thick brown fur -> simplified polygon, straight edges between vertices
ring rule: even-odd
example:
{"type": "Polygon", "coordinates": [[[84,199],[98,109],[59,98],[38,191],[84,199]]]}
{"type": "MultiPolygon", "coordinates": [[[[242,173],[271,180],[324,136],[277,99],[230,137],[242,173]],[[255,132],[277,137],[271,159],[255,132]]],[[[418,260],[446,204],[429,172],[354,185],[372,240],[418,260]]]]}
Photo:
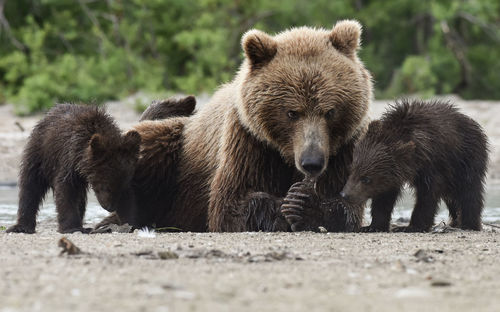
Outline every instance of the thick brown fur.
{"type": "Polygon", "coordinates": [[[7,232],[35,233],[36,217],[40,204],[49,188],[53,190],[58,215],[59,231],[65,233],[79,231],[86,232],[89,230],[81,228],[86,206],[88,184],[93,188],[100,203],[106,210],[124,214],[133,213],[133,194],[130,184],[135,168],[139,150],[140,138],[138,132],[132,131],[123,136],[112,119],[103,109],[93,106],[85,106],[66,104],[60,104],[51,109],[47,114],[35,127],[25,148],[21,165],[19,183],[20,188],[18,217],[17,224],[9,228],[7,232]]]}
{"type": "Polygon", "coordinates": [[[443,200],[449,209],[452,226],[458,226],[464,229],[481,230],[481,215],[484,199],[484,186],[488,160],[488,145],[486,136],[478,123],[466,116],[458,112],[457,108],[446,102],[439,101],[425,102],[414,100],[403,100],[398,102],[387,111],[380,120],[372,122],[365,136],[355,148],[351,174],[342,192],[343,197],[349,202],[362,203],[371,197],[372,201],[371,213],[372,221],[370,226],[363,228],[363,231],[388,231],[392,210],[404,184],[408,183],[415,189],[416,201],[409,226],[396,229],[400,232],[429,231],[433,224],[439,201],[443,200]]]}
{"type": "MultiPolygon", "coordinates": [[[[156,191],[162,195],[149,206],[158,212],[150,221],[157,226],[174,226],[191,231],[263,231],[298,229],[312,229],[317,225],[323,225],[332,230],[356,229],[361,224],[361,215],[354,213],[360,209],[347,209],[348,215],[344,217],[344,206],[338,195],[346,181],[354,144],[368,124],[367,114],[372,96],[372,87],[370,75],[358,58],[356,52],[359,47],[360,25],[354,21],[341,21],[332,30],[316,29],[305,27],[292,29],[273,36],[254,30],[249,31],[241,41],[246,58],[234,80],[219,89],[208,104],[189,118],[142,123],[135,127],[146,142],[140,156],[146,160],[149,154],[157,154],[169,144],[159,137],[166,137],[172,130],[182,138],[182,144],[172,143],[180,148],[167,156],[177,163],[174,187],[165,189],[161,184],[156,191]],[[293,184],[302,180],[305,174],[317,181],[314,189],[319,199],[319,204],[305,200],[281,213],[281,205],[293,201],[293,194],[286,195],[293,184]],[[300,213],[308,208],[321,210],[321,214],[300,213]],[[286,218],[287,213],[292,214],[298,218],[286,218]]],[[[148,172],[166,174],[161,163],[149,162],[148,172]]],[[[310,186],[306,183],[294,187],[293,191],[308,192],[310,186]]]]}

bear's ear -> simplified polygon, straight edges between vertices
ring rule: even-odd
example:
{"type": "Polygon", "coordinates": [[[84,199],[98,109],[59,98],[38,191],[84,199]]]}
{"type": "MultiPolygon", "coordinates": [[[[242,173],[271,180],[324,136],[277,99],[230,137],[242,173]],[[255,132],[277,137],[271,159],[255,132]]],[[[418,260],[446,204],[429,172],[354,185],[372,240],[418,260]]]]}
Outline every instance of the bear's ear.
{"type": "Polygon", "coordinates": [[[396,143],[394,151],[395,157],[401,161],[409,161],[412,157],[415,151],[416,146],[414,142],[412,141],[405,142],[401,141],[400,141],[396,143]]]}
{"type": "Polygon", "coordinates": [[[105,153],[106,148],[105,146],[102,138],[101,135],[97,134],[93,134],[90,140],[90,143],[89,143],[92,155],[95,157],[97,157],[105,153]]]}
{"type": "Polygon", "coordinates": [[[354,58],[356,52],[360,45],[360,38],[362,30],[362,27],[360,23],[354,20],[344,20],[336,23],[330,34],[330,40],[333,46],[340,52],[344,54],[349,57],[354,58]]]}
{"type": "Polygon", "coordinates": [[[194,96],[190,95],[180,100],[182,103],[184,111],[189,115],[194,111],[196,104],[196,99],[194,96]]]}
{"type": "Polygon", "coordinates": [[[131,130],[126,133],[123,138],[123,148],[128,151],[132,152],[133,154],[137,154],[139,151],[140,144],[141,142],[141,138],[140,134],[136,131],[135,130],[131,130]]]}
{"type": "Polygon", "coordinates": [[[268,63],[273,59],[277,51],[277,43],[272,37],[261,31],[253,29],[247,32],[242,38],[242,47],[249,61],[252,70],[261,68],[268,63]]]}

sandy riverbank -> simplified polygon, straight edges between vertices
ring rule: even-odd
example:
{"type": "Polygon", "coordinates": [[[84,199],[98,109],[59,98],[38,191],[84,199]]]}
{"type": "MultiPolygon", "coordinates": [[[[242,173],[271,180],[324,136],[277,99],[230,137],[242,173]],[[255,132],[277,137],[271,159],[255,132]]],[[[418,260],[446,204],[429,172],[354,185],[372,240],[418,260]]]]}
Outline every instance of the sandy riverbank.
{"type": "Polygon", "coordinates": [[[137,233],[88,235],[74,234],[66,236],[84,252],[75,256],[59,255],[58,240],[63,236],[55,232],[55,225],[41,225],[35,235],[0,233],[1,246],[0,251],[0,311],[220,311],[482,311],[496,311],[500,304],[499,233],[489,228],[482,232],[454,232],[443,234],[359,234],[269,233],[205,234],[185,233],[158,234],[153,238],[139,237],[137,233]]]}

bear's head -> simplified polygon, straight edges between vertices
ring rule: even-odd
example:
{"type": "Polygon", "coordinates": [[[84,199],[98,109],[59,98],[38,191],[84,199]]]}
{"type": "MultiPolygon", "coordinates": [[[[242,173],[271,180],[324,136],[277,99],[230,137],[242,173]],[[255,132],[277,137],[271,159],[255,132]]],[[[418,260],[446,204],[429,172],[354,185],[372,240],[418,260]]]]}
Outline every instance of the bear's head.
{"type": "Polygon", "coordinates": [[[330,157],[335,155],[341,146],[352,139],[365,129],[368,122],[367,115],[372,96],[372,87],[371,76],[357,57],[357,51],[360,45],[361,25],[355,21],[345,20],[337,23],[332,30],[317,29],[305,27],[295,28],[273,36],[257,30],[250,30],[242,37],[242,44],[246,57],[236,81],[240,84],[240,93],[237,106],[239,117],[244,126],[259,139],[278,149],[284,159],[296,166],[301,172],[310,177],[317,177],[326,169],[330,157]]]}
{"type": "Polygon", "coordinates": [[[377,120],[371,122],[365,135],[356,146],[353,153],[353,158],[348,179],[340,195],[349,202],[360,204],[366,202],[368,199],[388,191],[400,189],[408,177],[408,173],[415,169],[412,163],[415,151],[415,144],[412,140],[406,141],[395,139],[392,128],[385,127],[381,121],[377,120]]]}
{"type": "Polygon", "coordinates": [[[130,131],[125,134],[118,137],[111,138],[98,134],[94,134],[89,142],[87,168],[88,179],[101,206],[108,211],[114,211],[120,207],[116,207],[120,202],[120,198],[126,192],[131,192],[131,181],[133,177],[139,155],[139,151],[141,138],[137,131],[130,131]]]}

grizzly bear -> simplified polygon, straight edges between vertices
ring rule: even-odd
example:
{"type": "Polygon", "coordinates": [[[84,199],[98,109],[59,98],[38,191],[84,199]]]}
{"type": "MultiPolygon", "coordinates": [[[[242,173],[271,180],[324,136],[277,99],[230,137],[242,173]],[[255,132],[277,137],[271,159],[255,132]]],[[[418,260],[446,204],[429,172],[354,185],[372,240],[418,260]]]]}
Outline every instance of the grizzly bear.
{"type": "Polygon", "coordinates": [[[372,198],[371,210],[372,220],[370,225],[361,229],[365,231],[389,231],[391,214],[404,184],[409,183],[416,191],[416,200],[409,226],[396,228],[396,231],[414,232],[429,231],[433,223],[440,199],[446,203],[451,217],[451,225],[471,230],[481,230],[481,212],[483,207],[485,178],[488,160],[488,147],[487,138],[478,123],[461,113],[451,104],[441,101],[424,102],[417,100],[402,100],[389,109],[380,120],[371,122],[366,135],[355,148],[350,176],[341,194],[346,201],[360,204],[372,198]]]}
{"type": "MultiPolygon", "coordinates": [[[[371,76],[356,56],[360,41],[361,27],[357,21],[340,21],[330,30],[302,27],[289,30],[274,36],[253,29],[243,36],[242,43],[245,59],[233,81],[221,87],[207,104],[191,117],[142,122],[133,128],[142,136],[141,157],[149,160],[141,163],[141,174],[148,183],[144,184],[143,194],[152,193],[156,196],[142,196],[156,199],[147,203],[147,218],[143,221],[158,227],[175,226],[187,231],[264,231],[313,229],[320,224],[331,230],[355,230],[360,226],[362,217],[358,209],[346,209],[339,193],[346,181],[355,143],[366,129],[369,120],[367,114],[372,98],[371,76]],[[175,163],[175,179],[167,179],[164,165],[175,163]],[[305,175],[310,183],[300,183],[305,175]],[[317,197],[306,194],[313,192],[317,197]]],[[[138,210],[142,215],[143,205],[138,210]]]]}
{"type": "Polygon", "coordinates": [[[148,107],[142,114],[139,121],[150,120],[158,120],[167,118],[172,117],[177,117],[188,116],[192,115],[196,105],[196,100],[194,96],[188,96],[179,99],[171,98],[164,100],[159,101],[155,101],[148,106],[148,107]]]}
{"type": "Polygon", "coordinates": [[[84,106],[68,104],[60,104],[51,109],[43,119],[35,126],[26,145],[21,163],[19,184],[20,192],[17,224],[9,228],[7,232],[35,233],[36,217],[40,204],[50,187],[53,191],[57,210],[58,228],[60,233],[87,232],[91,230],[81,227],[86,207],[88,184],[92,187],[101,206],[109,211],[114,211],[126,218],[130,218],[127,214],[135,214],[133,195],[130,183],[134,173],[141,139],[137,131],[130,131],[123,136],[112,118],[101,108],[94,106],[84,106]]]}

